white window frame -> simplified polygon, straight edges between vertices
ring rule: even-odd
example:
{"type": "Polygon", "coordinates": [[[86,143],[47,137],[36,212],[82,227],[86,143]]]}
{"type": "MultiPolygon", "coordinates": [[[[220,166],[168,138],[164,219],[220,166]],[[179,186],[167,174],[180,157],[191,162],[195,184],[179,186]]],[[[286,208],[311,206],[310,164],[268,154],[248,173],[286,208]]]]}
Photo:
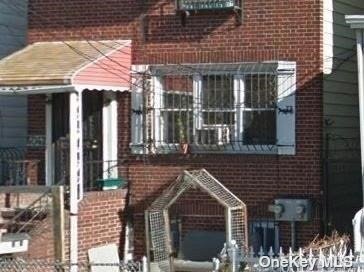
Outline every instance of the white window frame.
{"type": "MultiPolygon", "coordinates": [[[[260,66],[252,63],[246,64],[241,64],[241,66],[246,65],[248,68],[240,70],[240,72],[234,72],[234,97],[235,121],[234,138],[239,141],[233,145],[226,144],[222,150],[217,144],[215,149],[214,144],[207,149],[205,148],[199,148],[197,144],[192,144],[191,149],[193,153],[215,153],[268,154],[295,155],[296,150],[295,115],[296,107],[295,103],[296,81],[296,62],[279,61],[277,62],[270,62],[260,63],[260,66]],[[243,129],[243,123],[245,91],[245,79],[246,75],[254,74],[254,66],[265,67],[267,73],[274,73],[277,77],[277,95],[276,128],[277,144],[272,146],[266,145],[242,145],[243,129]],[[291,111],[284,113],[287,109],[291,111]]],[[[152,76],[151,83],[153,92],[151,94],[154,105],[154,118],[152,118],[151,125],[152,136],[155,143],[155,153],[172,153],[178,151],[178,144],[170,144],[162,142],[164,130],[163,117],[160,110],[163,106],[163,85],[160,76],[152,76]]],[[[193,75],[193,107],[194,111],[193,130],[193,138],[195,139],[197,129],[203,129],[203,122],[201,106],[202,98],[202,78],[204,73],[193,75]]],[[[140,128],[141,117],[138,118],[132,117],[134,135],[140,135],[140,131],[137,133],[134,120],[137,119],[140,128]]],[[[134,138],[132,134],[132,150],[141,140],[140,136],[134,138]]],[[[223,70],[212,73],[215,74],[227,74],[223,70]]],[[[140,97],[140,87],[137,91],[140,97]]],[[[140,105],[140,98],[138,98],[138,105],[140,105]]],[[[132,103],[134,108],[136,99],[132,103]]],[[[134,93],[133,97],[139,96],[134,93]]],[[[212,66],[219,66],[213,64],[209,64],[212,66]]],[[[228,66],[224,64],[224,67],[228,66]]]]}

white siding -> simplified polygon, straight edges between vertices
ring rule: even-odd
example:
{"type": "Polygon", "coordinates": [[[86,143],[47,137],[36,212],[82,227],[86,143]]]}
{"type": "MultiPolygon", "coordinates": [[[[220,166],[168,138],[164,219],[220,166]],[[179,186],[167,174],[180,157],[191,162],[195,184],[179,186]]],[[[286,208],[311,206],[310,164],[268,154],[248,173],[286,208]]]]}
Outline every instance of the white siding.
{"type": "MultiPolygon", "coordinates": [[[[25,46],[26,42],[27,24],[27,0],[6,0],[0,2],[0,58],[2,58],[25,46]]],[[[27,131],[27,97],[22,97],[10,96],[8,97],[0,96],[0,147],[22,147],[26,145],[27,131]]]]}

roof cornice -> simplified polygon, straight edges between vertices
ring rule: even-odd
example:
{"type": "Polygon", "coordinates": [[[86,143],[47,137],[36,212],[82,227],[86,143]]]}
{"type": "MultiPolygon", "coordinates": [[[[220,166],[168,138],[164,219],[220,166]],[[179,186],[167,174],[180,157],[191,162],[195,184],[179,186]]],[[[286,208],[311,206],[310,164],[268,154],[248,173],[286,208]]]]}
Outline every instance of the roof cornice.
{"type": "Polygon", "coordinates": [[[346,15],[345,17],[346,23],[350,24],[350,27],[354,29],[364,29],[364,15],[346,15]]]}

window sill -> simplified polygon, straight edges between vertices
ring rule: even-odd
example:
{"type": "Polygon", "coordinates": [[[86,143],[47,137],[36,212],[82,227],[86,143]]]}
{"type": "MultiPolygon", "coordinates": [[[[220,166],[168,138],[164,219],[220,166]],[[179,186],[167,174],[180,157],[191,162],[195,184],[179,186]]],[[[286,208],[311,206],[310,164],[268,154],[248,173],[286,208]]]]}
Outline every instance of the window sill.
{"type": "MultiPolygon", "coordinates": [[[[188,154],[235,154],[239,155],[246,154],[276,155],[295,155],[295,148],[291,146],[287,147],[279,147],[275,145],[270,146],[266,145],[216,145],[212,146],[191,144],[193,145],[189,145],[189,150],[188,154]]],[[[182,154],[181,149],[179,144],[162,144],[155,147],[152,154],[182,154]]],[[[130,145],[132,154],[145,154],[144,148],[142,144],[138,145],[132,144],[130,145]]]]}

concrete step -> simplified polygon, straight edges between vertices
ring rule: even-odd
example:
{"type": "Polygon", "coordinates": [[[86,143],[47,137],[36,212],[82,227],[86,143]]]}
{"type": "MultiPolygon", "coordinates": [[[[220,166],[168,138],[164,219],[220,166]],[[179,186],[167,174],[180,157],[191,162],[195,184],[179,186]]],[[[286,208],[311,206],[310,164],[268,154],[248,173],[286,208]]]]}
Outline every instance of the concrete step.
{"type": "Polygon", "coordinates": [[[36,215],[37,216],[33,219],[36,220],[42,220],[47,216],[47,212],[43,211],[37,215],[37,210],[24,208],[1,208],[0,210],[0,214],[2,219],[11,219],[17,216],[21,213],[24,213],[20,216],[19,220],[24,221],[26,221],[30,219],[36,215]]]}
{"type": "Polygon", "coordinates": [[[3,254],[9,254],[25,252],[28,250],[29,243],[30,237],[28,234],[24,233],[5,233],[1,235],[0,244],[0,255],[3,254]]]}
{"type": "Polygon", "coordinates": [[[22,221],[18,221],[16,222],[12,222],[11,224],[8,222],[6,222],[0,223],[0,229],[7,229],[7,232],[12,233],[16,232],[21,229],[22,229],[22,232],[28,232],[32,230],[36,225],[36,223],[34,222],[29,223],[22,221]]]}

